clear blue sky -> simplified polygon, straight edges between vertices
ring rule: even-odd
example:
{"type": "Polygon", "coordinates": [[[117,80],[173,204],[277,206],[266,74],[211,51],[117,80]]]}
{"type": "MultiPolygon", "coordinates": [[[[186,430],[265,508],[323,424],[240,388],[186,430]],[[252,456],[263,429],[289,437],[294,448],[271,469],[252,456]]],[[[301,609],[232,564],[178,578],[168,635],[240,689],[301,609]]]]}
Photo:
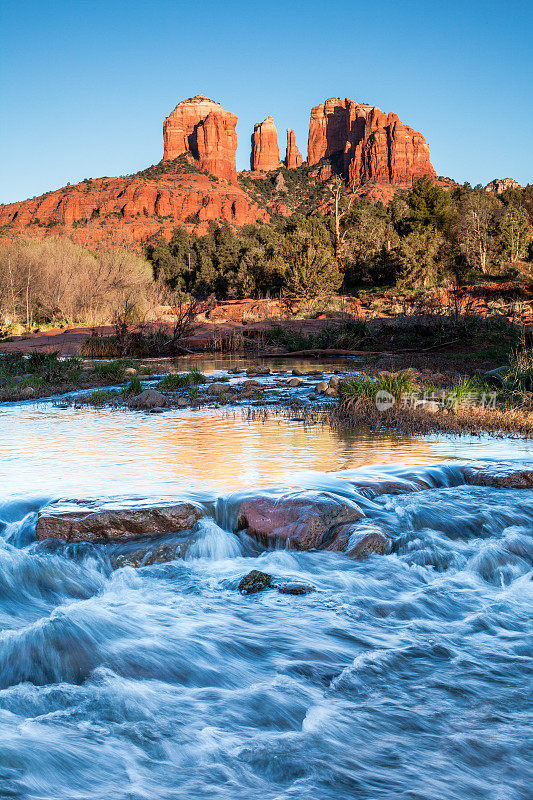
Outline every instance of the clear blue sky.
{"type": "Polygon", "coordinates": [[[238,169],[248,167],[252,125],[272,113],[277,127],[283,157],[286,127],[295,127],[297,143],[305,158],[310,107],[331,96],[346,96],[396,112],[403,121],[422,132],[430,144],[432,160],[438,174],[484,184],[494,177],[513,177],[523,183],[533,182],[533,2],[383,0],[378,3],[366,0],[252,3],[248,0],[177,2],[167,0],[1,0],[0,74],[3,116],[0,137],[0,202],[12,202],[88,177],[127,174],[160,160],[162,156],[162,121],[179,100],[202,92],[238,115],[238,169]]]}

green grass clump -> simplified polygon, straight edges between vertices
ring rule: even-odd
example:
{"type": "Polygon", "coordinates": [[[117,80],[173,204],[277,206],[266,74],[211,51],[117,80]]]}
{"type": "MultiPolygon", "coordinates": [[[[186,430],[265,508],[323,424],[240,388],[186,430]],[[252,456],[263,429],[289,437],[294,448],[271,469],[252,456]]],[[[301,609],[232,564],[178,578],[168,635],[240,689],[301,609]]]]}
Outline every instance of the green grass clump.
{"type": "Polygon", "coordinates": [[[93,405],[100,406],[111,402],[123,394],[120,390],[104,389],[98,389],[100,390],[95,390],[82,398],[83,402],[93,405]]]}
{"type": "Polygon", "coordinates": [[[509,369],[505,376],[506,385],[510,388],[518,391],[529,392],[533,392],[533,347],[528,347],[524,341],[521,346],[512,352],[509,362],[509,369]]]}
{"type": "Polygon", "coordinates": [[[360,403],[375,403],[377,393],[381,391],[387,392],[393,396],[397,403],[401,401],[402,395],[415,393],[419,388],[418,384],[413,374],[408,370],[396,373],[382,373],[375,378],[365,375],[352,375],[345,379],[339,384],[338,391],[340,402],[345,404],[360,403]]]}
{"type": "Polygon", "coordinates": [[[470,378],[462,378],[455,384],[452,387],[447,394],[447,403],[448,405],[456,408],[463,405],[472,398],[475,400],[481,395],[479,382],[470,378]]]}
{"type": "Polygon", "coordinates": [[[118,383],[124,381],[124,373],[125,369],[133,365],[133,361],[126,359],[117,359],[93,365],[92,374],[98,378],[107,381],[114,381],[118,383]]]}
{"type": "Polygon", "coordinates": [[[183,388],[190,388],[206,382],[205,376],[201,373],[195,370],[188,373],[168,374],[158,383],[158,389],[162,391],[171,391],[183,388]]]}
{"type": "Polygon", "coordinates": [[[126,395],[133,395],[135,396],[139,394],[143,391],[142,383],[139,377],[136,374],[129,382],[126,387],[124,391],[126,395]]]}
{"type": "Polygon", "coordinates": [[[7,354],[0,356],[0,377],[7,383],[16,379],[24,380],[27,385],[74,383],[78,381],[82,371],[81,361],[77,358],[60,358],[59,352],[36,352],[27,357],[20,353],[7,354]]]}

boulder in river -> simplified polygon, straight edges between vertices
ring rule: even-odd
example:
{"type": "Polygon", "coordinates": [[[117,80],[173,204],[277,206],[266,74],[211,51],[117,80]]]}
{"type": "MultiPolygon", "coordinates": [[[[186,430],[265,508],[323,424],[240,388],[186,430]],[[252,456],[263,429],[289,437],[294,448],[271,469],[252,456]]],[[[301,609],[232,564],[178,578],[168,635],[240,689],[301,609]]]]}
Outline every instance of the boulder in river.
{"type": "Polygon", "coordinates": [[[55,511],[50,508],[39,513],[36,528],[36,539],[41,540],[52,537],[59,538],[67,542],[80,542],[85,541],[94,542],[127,541],[145,536],[153,537],[193,528],[203,512],[188,501],[171,505],[139,508],[67,511],[55,511]]]}
{"type": "Polygon", "coordinates": [[[292,582],[282,583],[273,582],[273,576],[267,573],[257,570],[253,570],[241,579],[238,588],[242,594],[252,594],[257,593],[266,589],[277,589],[281,594],[296,595],[304,595],[316,591],[315,587],[311,585],[292,582]]]}
{"type": "Polygon", "coordinates": [[[365,558],[373,554],[377,554],[381,555],[390,553],[392,546],[392,539],[383,531],[376,527],[370,528],[364,525],[361,530],[354,529],[348,541],[345,552],[349,557],[357,559],[365,558]]]}
{"type": "Polygon", "coordinates": [[[158,407],[164,407],[167,402],[165,396],[160,392],[154,389],[146,389],[129,401],[129,407],[133,409],[148,410],[158,407]]]}
{"type": "Polygon", "coordinates": [[[272,586],[272,577],[270,574],[257,570],[253,570],[243,577],[240,582],[238,588],[241,593],[246,594],[254,594],[272,586]]]}
{"type": "Polygon", "coordinates": [[[366,558],[373,554],[385,555],[392,551],[392,538],[384,528],[370,520],[364,519],[356,524],[348,524],[340,526],[337,530],[335,537],[325,549],[338,552],[343,552],[351,558],[358,559],[366,558]]]}
{"type": "Polygon", "coordinates": [[[207,393],[211,395],[219,395],[223,394],[227,392],[229,388],[228,384],[225,382],[217,382],[217,381],[210,384],[207,388],[207,393]]]}
{"type": "Polygon", "coordinates": [[[340,498],[326,492],[314,491],[303,491],[280,496],[260,495],[243,500],[238,510],[237,529],[242,531],[266,547],[287,546],[300,550],[304,550],[327,547],[336,537],[339,527],[359,520],[365,516],[358,505],[352,501],[340,498]]]}

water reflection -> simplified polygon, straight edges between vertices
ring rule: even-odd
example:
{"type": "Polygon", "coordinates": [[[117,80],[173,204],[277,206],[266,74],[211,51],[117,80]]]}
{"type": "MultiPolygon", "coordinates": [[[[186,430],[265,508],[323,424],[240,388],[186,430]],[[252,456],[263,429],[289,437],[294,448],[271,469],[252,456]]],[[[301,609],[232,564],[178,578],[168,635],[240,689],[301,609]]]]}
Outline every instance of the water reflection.
{"type": "Polygon", "coordinates": [[[526,457],[532,446],[524,442],[500,441],[486,437],[477,438],[382,436],[332,432],[326,425],[305,426],[297,420],[273,417],[263,422],[246,420],[240,410],[224,414],[213,410],[183,411],[172,410],[158,416],[120,410],[60,409],[49,403],[3,407],[0,411],[0,491],[2,495],[28,490],[74,493],[86,496],[133,492],[155,497],[181,490],[229,490],[258,485],[299,485],[305,472],[329,472],[385,463],[423,464],[451,458],[526,457]]]}

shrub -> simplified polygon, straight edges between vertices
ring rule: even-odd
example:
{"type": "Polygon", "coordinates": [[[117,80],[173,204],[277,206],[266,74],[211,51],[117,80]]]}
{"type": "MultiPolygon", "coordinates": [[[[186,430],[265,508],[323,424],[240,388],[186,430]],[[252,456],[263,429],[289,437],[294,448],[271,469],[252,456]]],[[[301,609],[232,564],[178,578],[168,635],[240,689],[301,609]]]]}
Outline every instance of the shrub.
{"type": "Polygon", "coordinates": [[[292,331],[281,326],[276,326],[266,332],[265,339],[267,343],[286,347],[290,353],[301,350],[324,349],[354,349],[365,339],[369,332],[367,324],[362,320],[348,320],[340,324],[326,325],[322,330],[307,335],[292,331]]]}

